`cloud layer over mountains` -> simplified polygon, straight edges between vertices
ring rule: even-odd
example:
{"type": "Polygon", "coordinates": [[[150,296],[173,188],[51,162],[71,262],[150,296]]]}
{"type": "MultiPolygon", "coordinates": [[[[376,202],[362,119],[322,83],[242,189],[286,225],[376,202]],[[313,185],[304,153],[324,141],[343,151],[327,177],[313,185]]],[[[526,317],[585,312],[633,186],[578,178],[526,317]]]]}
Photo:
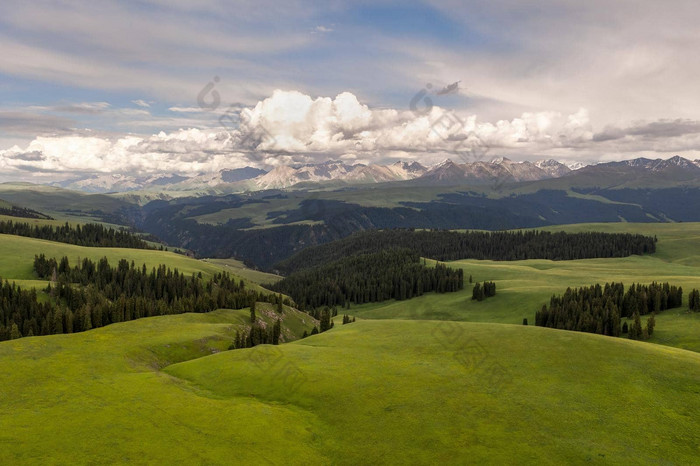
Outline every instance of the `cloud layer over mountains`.
{"type": "Polygon", "coordinates": [[[7,179],[22,179],[28,175],[53,180],[81,174],[99,174],[112,173],[133,175],[168,174],[191,175],[247,166],[268,168],[297,163],[317,163],[332,159],[363,163],[390,163],[397,160],[416,160],[428,165],[447,158],[471,162],[504,154],[514,159],[557,158],[564,161],[591,160],[590,154],[596,151],[601,154],[630,151],[630,158],[644,153],[645,149],[685,151],[700,149],[700,123],[690,120],[639,122],[626,128],[608,127],[595,134],[585,108],[569,116],[554,112],[524,113],[518,118],[493,122],[480,122],[476,115],[462,114],[433,105],[423,97],[413,109],[371,108],[348,91],[333,97],[312,97],[297,91],[276,90],[271,96],[250,107],[208,110],[200,108],[188,109],[210,118],[211,128],[188,128],[146,136],[128,135],[116,136],[83,133],[37,137],[25,147],[16,146],[0,152],[0,169],[7,179]]]}
{"type": "Polygon", "coordinates": [[[421,105],[413,110],[373,109],[362,103],[351,93],[345,91],[334,98],[322,97],[314,98],[296,91],[277,91],[253,107],[234,112],[211,111],[211,119],[220,123],[220,128],[201,129],[191,128],[147,136],[128,135],[116,138],[88,133],[37,137],[24,148],[16,146],[0,152],[0,169],[6,174],[29,172],[55,176],[80,173],[115,173],[132,174],[175,173],[189,175],[245,166],[275,166],[293,163],[310,163],[335,158],[351,161],[380,163],[412,159],[430,163],[447,156],[478,157],[490,150],[521,149],[525,152],[575,146],[594,138],[584,109],[573,115],[565,116],[553,112],[527,113],[511,121],[479,122],[475,115],[460,115],[436,106],[421,105]]]}

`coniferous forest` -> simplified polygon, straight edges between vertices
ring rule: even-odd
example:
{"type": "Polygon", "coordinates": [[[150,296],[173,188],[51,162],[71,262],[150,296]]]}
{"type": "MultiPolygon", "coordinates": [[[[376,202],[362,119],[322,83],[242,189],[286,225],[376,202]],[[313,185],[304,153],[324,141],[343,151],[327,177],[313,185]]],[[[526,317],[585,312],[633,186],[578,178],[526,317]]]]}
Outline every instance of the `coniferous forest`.
{"type": "MultiPolygon", "coordinates": [[[[0,205],[0,214],[1,215],[16,217],[38,219],[47,219],[51,220],[53,218],[51,217],[31,209],[20,207],[14,205],[4,206],[0,205]]],[[[0,204],[3,202],[0,199],[0,204]]]]}
{"type": "Polygon", "coordinates": [[[603,288],[599,285],[574,289],[568,288],[563,295],[551,296],[549,307],[545,305],[536,314],[536,325],[546,327],[615,336],[625,333],[621,323],[621,318],[631,318],[635,320],[628,330],[630,339],[644,339],[651,335],[655,322],[653,314],[682,306],[683,289],[666,283],[661,284],[655,282],[649,285],[634,284],[626,290],[622,283],[606,283],[603,288]],[[642,329],[640,317],[652,313],[646,329],[642,329]]]}
{"type": "Polygon", "coordinates": [[[40,278],[47,278],[51,280],[47,290],[50,297],[48,302],[40,302],[34,289],[26,290],[6,281],[0,285],[0,341],[25,336],[80,332],[113,323],[133,320],[144,317],[189,312],[208,312],[220,308],[239,309],[247,307],[254,301],[277,302],[280,298],[247,289],[242,281],[233,280],[227,273],[220,273],[207,280],[198,275],[189,276],[164,266],[147,270],[146,266],[139,267],[123,259],[113,268],[105,257],[96,263],[87,259],[72,268],[66,256],[59,261],[42,255],[35,258],[34,268],[40,278]]]}
{"type": "Polygon", "coordinates": [[[67,223],[63,226],[37,225],[32,226],[28,223],[8,221],[0,221],[0,234],[7,234],[39,239],[89,247],[105,247],[147,249],[155,249],[146,242],[128,231],[105,227],[99,224],[88,224],[72,226],[67,223]]]}
{"type": "Polygon", "coordinates": [[[577,233],[530,231],[504,232],[458,232],[443,230],[424,230],[394,229],[359,232],[339,241],[308,248],[279,263],[274,267],[284,273],[288,273],[338,260],[352,255],[373,253],[394,248],[406,248],[421,256],[443,261],[466,259],[495,260],[506,261],[532,259],[567,260],[591,258],[607,258],[654,253],[656,248],[656,238],[635,234],[617,234],[593,232],[577,233]]]}
{"type": "Polygon", "coordinates": [[[346,306],[350,303],[359,304],[371,302],[378,302],[391,299],[403,300],[418,296],[431,291],[442,293],[456,291],[463,288],[463,269],[452,269],[442,264],[437,264],[433,267],[424,265],[418,254],[406,249],[391,249],[376,253],[359,255],[335,261],[329,264],[299,271],[290,275],[281,281],[268,287],[292,297],[300,308],[307,309],[325,306],[346,306]]]}

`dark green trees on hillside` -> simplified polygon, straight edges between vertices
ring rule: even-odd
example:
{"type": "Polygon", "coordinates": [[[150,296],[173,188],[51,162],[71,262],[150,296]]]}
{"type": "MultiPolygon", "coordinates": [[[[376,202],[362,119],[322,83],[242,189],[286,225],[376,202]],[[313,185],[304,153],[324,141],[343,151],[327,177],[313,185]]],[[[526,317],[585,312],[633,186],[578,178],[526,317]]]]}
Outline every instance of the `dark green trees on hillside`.
{"type": "Polygon", "coordinates": [[[17,217],[37,219],[47,219],[52,220],[52,217],[30,209],[11,205],[2,206],[2,202],[0,199],[0,215],[4,215],[8,216],[17,217]]]}
{"type": "Polygon", "coordinates": [[[257,301],[253,300],[250,305],[250,321],[251,323],[255,323],[257,318],[256,317],[256,302],[257,301]]]}
{"type": "Polygon", "coordinates": [[[690,292],[689,297],[689,310],[692,312],[700,312],[700,291],[696,289],[694,289],[690,292]]]}
{"type": "Polygon", "coordinates": [[[266,327],[263,324],[259,322],[254,323],[248,330],[243,332],[237,331],[236,336],[229,348],[230,350],[237,349],[250,348],[262,344],[268,344],[277,345],[280,343],[281,331],[281,320],[277,318],[272,326],[266,327]]]}
{"type": "Polygon", "coordinates": [[[432,291],[440,293],[456,291],[463,288],[463,269],[451,269],[442,264],[427,266],[422,264],[418,255],[408,250],[389,250],[374,254],[366,254],[342,259],[326,265],[303,270],[292,274],[281,281],[268,287],[292,297],[300,308],[312,309],[324,306],[337,306],[346,307],[349,302],[357,304],[382,301],[390,299],[405,300],[432,291]]]}
{"type": "Polygon", "coordinates": [[[21,336],[79,332],[115,323],[146,317],[187,312],[208,312],[220,308],[241,309],[249,306],[252,301],[277,301],[276,297],[246,289],[242,281],[236,281],[227,273],[216,274],[206,281],[200,275],[186,275],[162,265],[149,271],[146,266],[136,267],[134,263],[122,260],[113,268],[105,257],[96,263],[84,258],[79,265],[72,267],[66,257],[58,261],[41,256],[36,256],[34,267],[39,277],[52,280],[47,289],[50,300],[40,302],[34,289],[27,290],[6,281],[0,284],[0,341],[21,336]]]}
{"type": "Polygon", "coordinates": [[[656,245],[655,238],[636,234],[617,234],[590,232],[580,233],[529,231],[505,232],[459,232],[443,230],[417,231],[407,229],[373,230],[356,233],[346,238],[319,246],[308,248],[277,264],[275,268],[286,274],[318,266],[359,254],[371,254],[392,249],[408,249],[420,256],[443,261],[465,259],[512,260],[537,259],[564,260],[611,257],[624,257],[636,254],[640,255],[655,252],[656,245]]]}
{"type": "Polygon", "coordinates": [[[540,311],[536,313],[536,325],[554,328],[614,336],[618,336],[627,330],[627,324],[622,329],[620,325],[622,318],[632,318],[633,322],[627,331],[629,338],[639,340],[648,338],[653,333],[655,325],[654,313],[682,306],[682,288],[665,283],[661,284],[655,282],[649,285],[634,284],[626,290],[622,283],[606,283],[604,287],[598,285],[576,289],[567,289],[564,295],[552,296],[549,306],[544,305],[540,311]],[[646,327],[642,327],[641,315],[653,314],[648,320],[646,327]]]}
{"type": "Polygon", "coordinates": [[[92,224],[78,225],[74,227],[67,223],[63,226],[56,227],[48,225],[41,226],[18,222],[8,221],[0,221],[0,233],[27,237],[90,247],[110,247],[144,249],[155,249],[139,237],[127,231],[107,228],[99,224],[92,224]]]}
{"type": "Polygon", "coordinates": [[[484,281],[483,285],[477,282],[473,287],[472,300],[481,301],[489,297],[495,296],[496,292],[496,286],[494,282],[488,282],[484,281]]]}

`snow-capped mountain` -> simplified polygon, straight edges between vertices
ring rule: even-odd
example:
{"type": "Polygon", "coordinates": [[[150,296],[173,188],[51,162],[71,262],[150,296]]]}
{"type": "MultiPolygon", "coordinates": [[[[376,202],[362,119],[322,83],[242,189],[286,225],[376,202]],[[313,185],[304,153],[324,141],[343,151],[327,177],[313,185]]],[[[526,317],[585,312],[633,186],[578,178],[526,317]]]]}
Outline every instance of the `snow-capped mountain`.
{"type": "Polygon", "coordinates": [[[224,170],[211,174],[204,174],[190,178],[186,178],[170,187],[176,190],[185,190],[189,188],[194,188],[198,189],[217,186],[222,184],[231,183],[235,183],[253,179],[268,174],[265,170],[249,167],[244,168],[224,170]]]}
{"type": "Polygon", "coordinates": [[[55,186],[92,193],[120,192],[124,192],[142,189],[146,186],[163,186],[180,182],[188,178],[177,175],[143,177],[139,177],[117,174],[106,174],[104,175],[94,175],[60,182],[52,184],[55,186]]]}
{"type": "Polygon", "coordinates": [[[700,160],[693,161],[677,156],[667,159],[654,159],[642,158],[591,165],[585,165],[581,163],[565,164],[553,159],[517,162],[501,156],[492,160],[460,164],[448,159],[431,167],[426,167],[417,162],[401,161],[386,165],[378,164],[350,164],[333,160],[322,163],[291,166],[278,166],[268,172],[252,167],[222,170],[216,173],[185,177],[178,175],[143,177],[123,175],[102,175],[90,176],[54,184],[62,187],[95,193],[140,191],[149,195],[162,195],[166,193],[185,195],[217,194],[289,188],[296,185],[304,187],[311,183],[337,182],[338,184],[355,185],[390,182],[414,181],[423,185],[427,184],[446,185],[459,183],[481,185],[497,182],[505,183],[537,181],[567,176],[592,174],[618,176],[624,175],[651,176],[656,173],[675,179],[690,180],[700,177],[700,160]]]}
{"type": "Polygon", "coordinates": [[[582,162],[568,162],[564,164],[572,171],[575,171],[590,165],[582,162]]]}
{"type": "Polygon", "coordinates": [[[337,161],[330,161],[320,164],[311,164],[298,167],[280,166],[275,168],[268,173],[252,180],[258,189],[277,189],[286,188],[299,183],[310,182],[344,181],[351,183],[375,183],[408,180],[422,176],[427,169],[418,163],[399,162],[389,165],[370,164],[366,165],[360,164],[350,165],[337,161]]]}
{"type": "Polygon", "coordinates": [[[254,179],[253,182],[258,189],[277,189],[289,187],[302,182],[318,182],[343,179],[354,169],[354,166],[347,165],[342,162],[336,161],[329,161],[319,164],[309,164],[298,167],[286,166],[280,166],[276,167],[269,172],[254,179]]]}
{"type": "Polygon", "coordinates": [[[640,158],[618,162],[613,162],[613,164],[622,165],[653,171],[662,171],[670,169],[677,168],[684,170],[689,170],[693,171],[700,170],[700,167],[694,162],[679,156],[675,156],[668,159],[656,159],[640,158]]]}
{"type": "Polygon", "coordinates": [[[187,177],[175,174],[169,175],[160,175],[144,177],[116,174],[95,175],[54,183],[55,186],[93,193],[126,192],[138,190],[152,190],[163,189],[186,190],[192,187],[213,187],[225,183],[239,182],[257,177],[266,173],[264,170],[250,167],[236,169],[222,170],[216,173],[204,174],[192,177],[187,177]]]}
{"type": "Polygon", "coordinates": [[[507,158],[502,158],[499,164],[502,167],[512,176],[515,181],[536,181],[542,179],[561,176],[561,175],[555,176],[549,173],[549,171],[537,166],[537,164],[528,161],[520,162],[514,162],[507,158]]]}
{"type": "Polygon", "coordinates": [[[534,165],[547,173],[550,177],[557,178],[563,176],[569,173],[575,169],[568,166],[553,159],[547,160],[540,160],[534,163],[534,165]]]}
{"type": "Polygon", "coordinates": [[[350,181],[366,183],[371,183],[410,180],[421,176],[426,172],[426,168],[417,162],[410,163],[404,162],[397,162],[388,166],[374,164],[366,165],[355,165],[345,178],[345,180],[350,181]]]}
{"type": "Polygon", "coordinates": [[[480,161],[472,163],[458,164],[449,159],[431,168],[419,180],[429,180],[442,183],[451,182],[465,182],[477,184],[490,183],[495,180],[510,182],[534,181],[562,176],[571,170],[555,161],[542,161],[538,167],[537,163],[527,162],[516,162],[504,157],[500,157],[487,162],[480,161]]]}

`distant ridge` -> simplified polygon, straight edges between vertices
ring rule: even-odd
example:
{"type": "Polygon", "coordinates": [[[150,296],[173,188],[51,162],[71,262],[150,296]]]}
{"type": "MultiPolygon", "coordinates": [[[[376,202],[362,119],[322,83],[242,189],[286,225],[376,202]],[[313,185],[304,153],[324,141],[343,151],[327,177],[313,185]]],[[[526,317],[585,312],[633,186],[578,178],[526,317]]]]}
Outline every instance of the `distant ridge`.
{"type": "Polygon", "coordinates": [[[531,161],[514,161],[504,157],[495,158],[490,161],[459,163],[449,159],[427,167],[416,161],[400,161],[390,164],[349,164],[340,160],[329,160],[323,163],[298,165],[280,165],[268,171],[252,167],[225,169],[216,173],[187,177],[179,175],[169,175],[146,177],[136,177],[115,174],[91,176],[53,184],[64,188],[92,193],[127,192],[135,191],[151,193],[166,192],[179,192],[183,195],[217,194],[290,188],[296,186],[307,188],[312,184],[321,183],[332,186],[363,185],[377,183],[411,182],[415,184],[440,186],[465,184],[480,185],[531,182],[573,177],[580,179],[599,177],[602,183],[608,178],[647,177],[654,174],[669,181],[680,182],[695,180],[700,176],[700,160],[692,161],[679,156],[666,159],[639,158],[622,161],[585,165],[579,162],[567,164],[553,159],[531,161]]]}

